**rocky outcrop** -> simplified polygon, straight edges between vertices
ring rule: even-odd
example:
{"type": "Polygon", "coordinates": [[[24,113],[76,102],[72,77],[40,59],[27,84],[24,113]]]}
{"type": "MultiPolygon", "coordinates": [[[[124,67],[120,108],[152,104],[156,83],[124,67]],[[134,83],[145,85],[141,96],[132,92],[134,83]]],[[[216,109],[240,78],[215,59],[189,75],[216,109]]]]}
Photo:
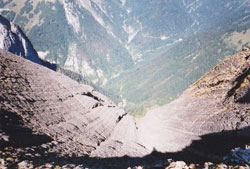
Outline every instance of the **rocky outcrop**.
{"type": "Polygon", "coordinates": [[[50,63],[46,61],[41,60],[38,55],[36,51],[30,41],[19,27],[5,18],[0,15],[0,49],[1,49],[5,50],[22,57],[31,61],[49,68],[53,70],[56,70],[56,65],[50,63]]]}
{"type": "Polygon", "coordinates": [[[0,15],[0,48],[6,50],[19,56],[21,56],[36,63],[41,64],[42,64],[41,60],[39,58],[37,53],[30,42],[19,27],[13,23],[9,21],[0,15]]]}

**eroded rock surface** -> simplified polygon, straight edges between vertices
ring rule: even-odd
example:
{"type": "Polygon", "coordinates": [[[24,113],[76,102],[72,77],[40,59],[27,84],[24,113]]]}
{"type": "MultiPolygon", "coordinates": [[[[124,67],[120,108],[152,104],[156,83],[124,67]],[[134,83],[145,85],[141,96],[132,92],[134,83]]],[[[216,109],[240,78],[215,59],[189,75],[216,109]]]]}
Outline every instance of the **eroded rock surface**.
{"type": "MultiPolygon", "coordinates": [[[[128,115],[121,109],[114,105],[112,101],[99,93],[94,91],[91,86],[81,85],[74,81],[59,73],[54,72],[24,59],[4,51],[0,51],[0,96],[1,130],[6,132],[12,135],[16,134],[22,138],[19,144],[36,144],[34,139],[30,143],[29,138],[25,138],[26,129],[21,129],[21,127],[31,129],[33,133],[40,134],[46,134],[49,138],[44,140],[49,142],[53,140],[57,142],[51,151],[77,155],[77,156],[85,154],[105,157],[112,156],[120,156],[124,155],[139,156],[146,153],[146,149],[138,143],[135,123],[132,117],[128,115]]],[[[4,140],[4,134],[2,134],[2,140],[4,140]]]]}
{"type": "MultiPolygon", "coordinates": [[[[237,131],[250,125],[250,46],[246,46],[242,51],[230,58],[225,60],[210,71],[188,89],[177,99],[171,103],[148,112],[144,118],[138,120],[137,125],[140,131],[138,131],[140,139],[147,148],[155,149],[162,152],[172,152],[179,151],[188,146],[195,140],[199,140],[201,135],[217,132],[228,131],[237,131]]],[[[236,134],[244,134],[249,136],[250,131],[249,130],[244,130],[236,134]]]]}

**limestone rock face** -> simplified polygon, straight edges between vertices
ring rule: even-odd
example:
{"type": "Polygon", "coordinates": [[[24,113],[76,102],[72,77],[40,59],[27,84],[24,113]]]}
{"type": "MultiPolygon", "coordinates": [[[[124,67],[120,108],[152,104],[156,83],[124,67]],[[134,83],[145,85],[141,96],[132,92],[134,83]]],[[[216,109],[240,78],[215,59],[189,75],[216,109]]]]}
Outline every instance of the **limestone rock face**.
{"type": "Polygon", "coordinates": [[[81,85],[61,74],[57,73],[17,56],[1,50],[0,55],[0,111],[1,121],[0,128],[2,131],[2,141],[8,132],[10,134],[14,124],[19,133],[14,133],[23,138],[24,142],[19,144],[29,144],[29,138],[25,138],[25,134],[26,130],[22,130],[23,127],[31,129],[33,133],[44,135],[45,133],[55,145],[50,151],[70,154],[74,154],[78,156],[85,154],[92,156],[102,156],[102,157],[127,155],[138,156],[145,154],[147,151],[144,147],[138,144],[136,126],[133,118],[127,114],[110,100],[101,94],[94,91],[91,86],[81,85]],[[17,115],[20,122],[10,125],[10,121],[17,121],[17,115]]]}
{"type": "MultiPolygon", "coordinates": [[[[250,47],[248,44],[242,51],[230,58],[225,60],[202,77],[196,83],[191,86],[177,99],[171,103],[148,112],[145,117],[137,121],[138,131],[139,137],[144,146],[150,149],[156,148],[156,150],[163,152],[179,151],[188,146],[195,140],[199,140],[201,135],[218,132],[227,131],[236,131],[240,129],[248,127],[250,123],[250,47]]],[[[250,131],[243,131],[239,134],[244,134],[249,136],[250,131]]]]}
{"type": "Polygon", "coordinates": [[[18,26],[11,22],[10,22],[6,19],[0,15],[0,49],[3,49],[15,54],[19,56],[21,56],[36,63],[41,64],[42,64],[42,62],[39,58],[37,53],[33,47],[31,43],[18,26]]]}

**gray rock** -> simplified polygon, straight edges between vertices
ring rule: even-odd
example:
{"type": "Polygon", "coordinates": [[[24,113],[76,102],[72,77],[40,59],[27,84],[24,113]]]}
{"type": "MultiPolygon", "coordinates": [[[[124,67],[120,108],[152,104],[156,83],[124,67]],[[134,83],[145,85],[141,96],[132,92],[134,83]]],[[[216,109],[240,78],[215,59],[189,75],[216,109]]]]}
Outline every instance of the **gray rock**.
{"type": "MultiPolygon", "coordinates": [[[[190,145],[193,141],[202,139],[199,136],[212,133],[226,131],[239,131],[239,130],[249,126],[250,122],[249,108],[250,106],[250,96],[249,92],[250,86],[250,51],[250,46],[246,46],[243,51],[224,61],[215,67],[194,84],[187,89],[179,98],[168,104],[156,109],[149,111],[144,118],[139,119],[137,122],[139,138],[143,145],[152,150],[155,149],[162,152],[172,152],[179,151],[190,145]]],[[[247,130],[242,130],[241,134],[249,136],[249,129],[247,130]]]]}
{"type": "MultiPolygon", "coordinates": [[[[11,116],[11,114],[15,114],[15,118],[20,117],[23,121],[20,127],[25,127],[40,135],[46,135],[50,138],[34,140],[23,136],[23,144],[32,144],[41,142],[45,142],[42,146],[48,148],[46,142],[51,139],[53,144],[52,151],[56,152],[60,151],[63,154],[75,154],[77,157],[86,154],[93,156],[107,157],[128,155],[133,156],[142,156],[149,151],[143,146],[138,143],[135,122],[133,118],[125,113],[125,111],[114,105],[112,101],[98,92],[94,91],[92,87],[80,84],[61,74],[40,66],[22,58],[4,51],[0,51],[0,97],[3,98],[0,109],[1,115],[11,116]]],[[[19,134],[22,135],[22,129],[19,134]]],[[[4,122],[8,123],[8,119],[4,122]]],[[[8,131],[8,128],[3,129],[8,131]]]]}

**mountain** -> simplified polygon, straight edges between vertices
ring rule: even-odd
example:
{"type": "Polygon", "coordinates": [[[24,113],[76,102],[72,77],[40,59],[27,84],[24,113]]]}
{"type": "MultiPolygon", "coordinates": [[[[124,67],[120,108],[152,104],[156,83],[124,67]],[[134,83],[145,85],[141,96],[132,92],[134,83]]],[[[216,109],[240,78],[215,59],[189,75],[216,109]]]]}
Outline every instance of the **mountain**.
{"type": "Polygon", "coordinates": [[[56,70],[56,65],[54,65],[46,61],[40,59],[36,51],[30,41],[19,27],[13,23],[8,21],[8,20],[0,15],[0,49],[1,49],[5,50],[22,57],[29,60],[33,62],[47,67],[53,70],[56,70]]]}
{"type": "Polygon", "coordinates": [[[0,0],[1,14],[20,26],[31,41],[41,58],[51,63],[55,63],[66,69],[82,75],[87,80],[115,96],[111,99],[121,102],[115,99],[121,97],[123,101],[120,105],[124,106],[126,110],[132,114],[141,114],[152,108],[165,104],[173,100],[201,76],[221,61],[233,55],[248,43],[250,33],[249,28],[249,8],[250,4],[249,0],[243,0],[230,2],[226,0],[217,1],[213,0],[185,0],[181,1],[169,0],[152,1],[148,0],[134,1],[130,0],[112,1],[84,0],[39,0],[35,1],[23,0],[0,0]]]}
{"type": "Polygon", "coordinates": [[[250,139],[249,130],[250,118],[249,114],[250,64],[250,46],[246,46],[241,52],[222,62],[202,77],[182,94],[178,99],[166,105],[148,112],[145,117],[136,120],[114,104],[110,99],[95,91],[89,86],[78,83],[59,73],[55,72],[10,53],[0,50],[0,135],[1,142],[0,147],[1,156],[8,167],[12,167],[24,165],[30,165],[34,167],[59,167],[65,165],[69,167],[116,168],[140,165],[149,165],[157,163],[165,164],[167,158],[202,160],[212,160],[216,162],[222,162],[225,156],[234,148],[248,145],[250,139]]]}
{"type": "Polygon", "coordinates": [[[8,20],[1,16],[0,17],[0,27],[1,25],[0,32],[1,30],[0,39],[1,44],[0,48],[5,50],[10,51],[10,52],[23,57],[36,63],[41,64],[43,64],[42,63],[32,45],[28,39],[26,37],[20,28],[13,23],[9,22],[8,20]]]}

